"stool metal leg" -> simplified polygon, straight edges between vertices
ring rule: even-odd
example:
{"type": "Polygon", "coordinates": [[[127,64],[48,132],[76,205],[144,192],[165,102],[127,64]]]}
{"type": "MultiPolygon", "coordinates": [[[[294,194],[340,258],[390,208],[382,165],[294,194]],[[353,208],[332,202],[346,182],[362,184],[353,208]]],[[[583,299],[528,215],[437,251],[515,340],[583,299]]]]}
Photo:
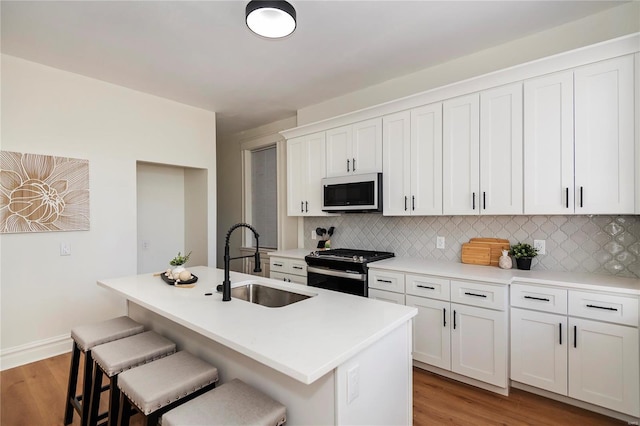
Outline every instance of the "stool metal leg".
{"type": "Polygon", "coordinates": [[[73,345],[69,377],[68,389],[65,408],[64,425],[68,425],[72,423],[74,411],[74,403],[76,399],[76,394],[80,355],[80,349],[74,341],[73,345]]]}

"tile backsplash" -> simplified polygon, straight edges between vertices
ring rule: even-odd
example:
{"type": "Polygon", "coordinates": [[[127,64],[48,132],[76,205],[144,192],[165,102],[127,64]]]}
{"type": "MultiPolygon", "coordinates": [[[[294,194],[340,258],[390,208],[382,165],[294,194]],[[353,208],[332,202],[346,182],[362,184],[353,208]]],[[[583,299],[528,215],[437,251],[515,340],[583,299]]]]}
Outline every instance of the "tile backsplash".
{"type": "Polygon", "coordinates": [[[304,218],[305,248],[314,249],[318,242],[311,239],[311,232],[318,227],[325,228],[336,227],[330,242],[333,248],[345,247],[372,250],[392,251],[397,256],[461,261],[461,244],[474,237],[491,237],[508,239],[511,243],[524,242],[532,244],[534,239],[546,240],[546,255],[536,256],[531,269],[598,273],[629,277],[640,278],[640,216],[453,216],[387,217],[380,214],[345,214],[340,216],[304,218]],[[445,249],[436,249],[436,236],[445,236],[445,249]]]}

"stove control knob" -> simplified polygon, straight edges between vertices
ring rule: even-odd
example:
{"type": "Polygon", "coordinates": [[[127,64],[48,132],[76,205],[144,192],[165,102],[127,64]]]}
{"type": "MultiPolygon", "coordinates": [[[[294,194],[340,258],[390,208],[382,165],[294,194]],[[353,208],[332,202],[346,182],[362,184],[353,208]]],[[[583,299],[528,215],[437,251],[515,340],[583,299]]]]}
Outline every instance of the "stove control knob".
{"type": "Polygon", "coordinates": [[[358,262],[358,256],[354,255],[352,258],[353,262],[358,262]]]}
{"type": "Polygon", "coordinates": [[[364,260],[363,256],[360,256],[359,258],[359,262],[362,263],[364,262],[364,260]]]}

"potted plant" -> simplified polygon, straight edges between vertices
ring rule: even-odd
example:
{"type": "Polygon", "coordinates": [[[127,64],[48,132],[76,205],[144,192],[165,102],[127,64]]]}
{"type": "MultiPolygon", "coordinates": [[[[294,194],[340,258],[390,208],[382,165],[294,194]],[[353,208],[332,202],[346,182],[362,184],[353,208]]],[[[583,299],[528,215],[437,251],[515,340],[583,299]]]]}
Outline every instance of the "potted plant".
{"type": "Polygon", "coordinates": [[[515,257],[518,269],[526,270],[530,270],[533,257],[537,256],[538,250],[531,245],[526,243],[519,243],[510,247],[510,254],[515,257]]]}
{"type": "Polygon", "coordinates": [[[173,274],[178,273],[184,270],[184,265],[188,261],[190,256],[192,252],[190,252],[186,255],[185,256],[181,255],[181,251],[177,253],[179,254],[170,261],[170,265],[173,267],[172,272],[173,274]]]}

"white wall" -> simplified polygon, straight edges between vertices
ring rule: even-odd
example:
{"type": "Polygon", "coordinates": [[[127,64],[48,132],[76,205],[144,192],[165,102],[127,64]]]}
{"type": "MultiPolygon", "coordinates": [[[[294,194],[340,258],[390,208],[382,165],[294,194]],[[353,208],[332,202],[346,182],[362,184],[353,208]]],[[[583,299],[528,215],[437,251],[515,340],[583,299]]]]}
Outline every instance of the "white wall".
{"type": "Polygon", "coordinates": [[[76,325],[125,314],[125,301],[96,286],[96,279],[135,274],[137,269],[136,161],[207,169],[208,264],[215,265],[216,251],[216,181],[215,166],[216,156],[215,113],[207,111],[9,56],[2,55],[1,72],[2,85],[1,150],[89,159],[90,172],[91,231],[1,235],[0,309],[2,369],[70,350],[69,330],[76,325]],[[61,242],[70,243],[72,256],[61,257],[58,250],[61,242]]]}
{"type": "Polygon", "coordinates": [[[401,98],[466,79],[570,50],[575,49],[640,31],[640,2],[634,1],[576,21],[491,48],[373,86],[297,110],[297,125],[300,126],[401,98]]]}

